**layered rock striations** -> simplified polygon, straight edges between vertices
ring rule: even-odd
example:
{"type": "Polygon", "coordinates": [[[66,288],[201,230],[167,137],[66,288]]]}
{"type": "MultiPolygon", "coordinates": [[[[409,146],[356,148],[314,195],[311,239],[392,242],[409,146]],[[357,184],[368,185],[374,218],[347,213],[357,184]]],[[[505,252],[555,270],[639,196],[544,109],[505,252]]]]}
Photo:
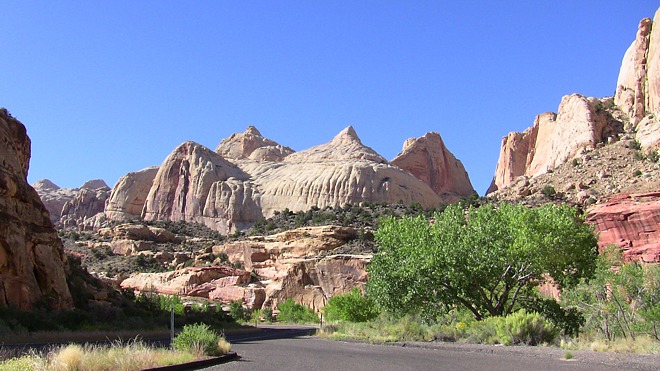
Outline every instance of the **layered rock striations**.
{"type": "Polygon", "coordinates": [[[410,173],[428,185],[436,194],[450,198],[456,198],[473,195],[475,192],[468,175],[463,165],[446,147],[439,133],[431,132],[419,138],[411,138],[405,141],[402,152],[390,162],[410,173]]]}
{"type": "Polygon", "coordinates": [[[24,126],[3,108],[0,112],[0,155],[2,162],[0,166],[0,236],[0,305],[28,309],[39,302],[56,309],[72,307],[73,301],[66,282],[65,273],[66,260],[63,250],[63,246],[49,217],[49,213],[36,192],[27,182],[28,169],[31,150],[31,143],[24,126]]]}
{"type": "Polygon", "coordinates": [[[638,194],[621,194],[608,198],[601,203],[588,208],[586,216],[586,220],[595,227],[595,231],[599,234],[599,246],[601,250],[610,245],[614,245],[621,248],[626,259],[638,261],[660,263],[660,192],[650,192],[638,194]]]}
{"type": "Polygon", "coordinates": [[[423,144],[410,143],[410,150],[397,160],[405,169],[390,163],[372,149],[363,144],[352,127],[347,127],[329,142],[297,153],[262,136],[256,128],[250,127],[243,133],[234,134],[220,143],[215,152],[197,143],[187,142],[176,148],[157,170],[148,169],[122,177],[112,191],[105,208],[106,217],[111,220],[125,220],[138,216],[147,220],[162,220],[199,222],[224,234],[247,227],[259,219],[272,216],[275,211],[286,209],[297,211],[316,207],[337,206],[364,201],[394,203],[418,203],[425,207],[431,207],[473,192],[468,178],[462,166],[446,148],[437,134],[424,137],[423,144]],[[419,173],[413,158],[419,151],[429,162],[428,168],[419,173]]]}

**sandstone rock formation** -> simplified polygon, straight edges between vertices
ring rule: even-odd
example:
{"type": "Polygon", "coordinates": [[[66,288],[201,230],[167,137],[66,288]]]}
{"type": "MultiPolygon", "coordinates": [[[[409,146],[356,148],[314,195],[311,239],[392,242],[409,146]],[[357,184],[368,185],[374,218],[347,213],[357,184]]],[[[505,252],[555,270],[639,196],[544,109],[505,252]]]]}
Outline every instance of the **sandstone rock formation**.
{"type": "Polygon", "coordinates": [[[660,27],[654,27],[660,20],[660,8],[653,20],[646,18],[640,22],[635,39],[623,57],[614,97],[600,99],[583,97],[575,94],[563,98],[557,114],[548,113],[537,116],[534,125],[522,133],[512,133],[503,139],[499,158],[493,182],[487,193],[500,190],[514,183],[515,179],[521,176],[536,177],[573,158],[584,148],[592,148],[602,143],[606,144],[616,140],[624,133],[634,136],[635,140],[640,143],[644,150],[654,149],[660,145],[660,123],[657,118],[660,113],[660,27]]]}
{"type": "Polygon", "coordinates": [[[121,177],[113,188],[109,197],[106,203],[105,212],[106,217],[110,220],[118,221],[123,220],[129,220],[133,218],[141,217],[145,202],[153,184],[153,180],[158,172],[159,167],[151,167],[135,172],[131,172],[121,177]]]}
{"type": "Polygon", "coordinates": [[[522,133],[512,133],[503,139],[494,179],[488,193],[501,189],[511,184],[513,180],[520,176],[538,176],[575,157],[585,148],[593,148],[598,144],[618,140],[618,134],[623,133],[623,123],[616,119],[607,108],[612,106],[612,99],[603,99],[589,98],[576,94],[563,97],[557,113],[545,113],[537,116],[533,126],[522,133]]]}
{"type": "Polygon", "coordinates": [[[407,171],[428,185],[437,194],[448,199],[473,195],[475,191],[463,166],[446,147],[439,133],[431,132],[419,138],[411,138],[405,141],[402,152],[390,162],[407,171]]]}
{"type": "Polygon", "coordinates": [[[431,135],[422,140],[425,144],[411,144],[411,152],[398,159],[403,166],[409,163],[415,168],[412,174],[390,163],[372,149],[362,144],[353,127],[347,127],[330,142],[296,153],[264,137],[252,126],[243,133],[234,134],[221,142],[215,152],[196,143],[186,142],[175,149],[157,170],[151,169],[126,175],[118,182],[106,204],[105,215],[109,220],[126,220],[136,216],[149,220],[162,220],[198,222],[223,233],[229,233],[249,226],[261,218],[272,216],[274,212],[287,208],[294,211],[306,210],[312,207],[340,206],[364,201],[394,203],[403,202],[407,204],[416,202],[427,208],[472,192],[468,177],[460,163],[447,151],[438,134],[431,135]],[[430,162],[430,167],[422,174],[411,153],[419,153],[430,162]],[[441,194],[434,192],[424,179],[434,185],[441,194]],[[415,172],[419,173],[423,180],[414,176],[415,172]]]}
{"type": "Polygon", "coordinates": [[[73,303],[65,278],[65,268],[66,260],[61,242],[45,208],[37,193],[27,182],[28,169],[31,150],[31,143],[24,126],[3,108],[0,112],[0,157],[2,161],[0,168],[0,216],[2,220],[0,224],[0,306],[13,306],[26,309],[41,301],[55,309],[72,307],[73,303]]]}
{"type": "Polygon", "coordinates": [[[51,221],[55,223],[60,220],[62,211],[64,204],[72,200],[78,192],[78,188],[61,188],[48,179],[43,179],[36,182],[32,185],[39,195],[46,208],[49,212],[51,221]]]}
{"type": "Polygon", "coordinates": [[[96,217],[99,213],[103,213],[105,208],[105,203],[110,195],[110,189],[103,180],[93,180],[85,183],[72,200],[66,202],[63,206],[61,212],[61,217],[59,222],[63,227],[68,228],[77,227],[81,229],[92,229],[98,226],[96,217]]]}
{"type": "Polygon", "coordinates": [[[660,263],[660,192],[655,192],[636,194],[620,194],[609,198],[603,202],[588,209],[586,218],[588,222],[594,225],[596,231],[599,235],[599,246],[601,250],[610,245],[615,245],[622,248],[625,258],[638,261],[660,263]]]}
{"type": "MultiPolygon", "coordinates": [[[[250,281],[251,277],[249,272],[222,265],[223,266],[205,267],[192,267],[165,273],[137,273],[122,281],[121,288],[130,288],[140,292],[151,291],[166,295],[191,296],[208,298],[212,298],[218,296],[218,292],[226,291],[226,287],[242,286],[247,285],[250,281]]],[[[255,303],[255,306],[261,307],[263,300],[259,303],[255,303]]],[[[241,295],[240,300],[245,299],[241,295]]]]}
{"type": "Polygon", "coordinates": [[[660,27],[653,27],[660,23],[660,8],[656,13],[653,20],[646,18],[640,22],[635,39],[624,55],[616,87],[615,102],[629,118],[631,129],[636,129],[636,139],[645,147],[657,147],[660,142],[660,126],[656,117],[660,112],[660,27]]]}
{"type": "MultiPolygon", "coordinates": [[[[225,303],[238,299],[253,310],[265,307],[275,308],[280,301],[291,298],[319,311],[333,295],[350,291],[354,287],[363,287],[367,278],[366,267],[371,259],[371,255],[332,254],[333,250],[343,246],[357,237],[357,231],[350,227],[325,226],[301,228],[269,236],[256,236],[243,241],[230,242],[213,248],[213,254],[217,256],[225,254],[231,263],[244,265],[245,271],[223,266],[216,266],[200,268],[185,268],[166,273],[149,273],[135,274],[122,282],[120,286],[141,291],[150,290],[159,293],[201,297],[225,303]]],[[[105,231],[116,235],[115,231],[105,231]]]]}
{"type": "Polygon", "coordinates": [[[214,151],[227,159],[248,159],[260,161],[280,161],[285,157],[295,151],[288,147],[283,146],[273,141],[262,136],[260,132],[253,126],[249,126],[244,133],[234,133],[228,138],[223,140],[214,151]]]}
{"type": "Polygon", "coordinates": [[[194,222],[202,223],[222,233],[229,233],[236,223],[253,222],[261,218],[258,193],[249,180],[249,175],[216,153],[203,146],[193,142],[185,142],[174,150],[159,168],[145,203],[142,215],[145,220],[164,220],[194,222]]]}

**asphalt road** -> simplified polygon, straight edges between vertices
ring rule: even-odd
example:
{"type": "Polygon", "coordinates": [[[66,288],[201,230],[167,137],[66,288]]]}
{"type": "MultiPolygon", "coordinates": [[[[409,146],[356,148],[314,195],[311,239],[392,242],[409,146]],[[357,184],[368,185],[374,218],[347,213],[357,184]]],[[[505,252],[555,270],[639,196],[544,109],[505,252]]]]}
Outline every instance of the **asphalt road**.
{"type": "Polygon", "coordinates": [[[561,349],[548,353],[542,350],[526,350],[522,348],[511,350],[504,349],[486,350],[482,347],[474,351],[467,349],[452,349],[451,345],[445,346],[439,344],[439,349],[428,349],[415,346],[388,346],[354,342],[336,341],[301,335],[300,330],[283,330],[278,337],[276,329],[268,329],[265,333],[271,337],[261,340],[256,333],[242,340],[234,340],[232,348],[241,357],[237,360],[205,369],[209,370],[371,370],[516,370],[608,370],[639,369],[657,369],[653,363],[626,365],[622,368],[622,363],[582,359],[564,360],[561,349]]]}

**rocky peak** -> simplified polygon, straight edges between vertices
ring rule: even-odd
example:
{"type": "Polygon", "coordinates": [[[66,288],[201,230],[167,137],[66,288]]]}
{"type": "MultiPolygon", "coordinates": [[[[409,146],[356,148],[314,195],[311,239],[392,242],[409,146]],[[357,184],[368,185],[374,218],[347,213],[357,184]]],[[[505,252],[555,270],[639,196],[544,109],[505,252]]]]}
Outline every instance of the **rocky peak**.
{"type": "Polygon", "coordinates": [[[48,179],[42,179],[35,182],[32,186],[33,188],[39,192],[44,191],[55,191],[60,189],[60,187],[48,179]]]}
{"type": "Polygon", "coordinates": [[[355,143],[362,145],[362,143],[355,130],[352,126],[348,126],[335,136],[331,142],[336,145],[343,145],[355,143]]]}
{"type": "Polygon", "coordinates": [[[81,187],[82,188],[93,190],[100,189],[109,189],[110,187],[106,184],[104,180],[100,179],[93,179],[95,180],[90,180],[84,183],[81,187]]]}
{"type": "Polygon", "coordinates": [[[294,152],[291,148],[282,146],[272,140],[263,137],[259,131],[253,126],[248,126],[245,132],[232,134],[229,138],[223,139],[214,151],[227,159],[250,159],[258,161],[280,161],[288,155],[294,152]]]}
{"type": "Polygon", "coordinates": [[[462,164],[446,147],[439,133],[431,132],[419,138],[409,138],[404,142],[402,151],[391,163],[410,173],[425,183],[437,194],[441,196],[457,198],[470,195],[475,193],[468,176],[462,164]]]}
{"type": "Polygon", "coordinates": [[[318,162],[342,160],[364,160],[379,163],[388,163],[388,161],[381,156],[375,151],[361,142],[355,130],[352,126],[348,126],[333,138],[330,142],[310,148],[306,150],[298,152],[287,157],[285,161],[298,163],[313,162],[318,162]]]}

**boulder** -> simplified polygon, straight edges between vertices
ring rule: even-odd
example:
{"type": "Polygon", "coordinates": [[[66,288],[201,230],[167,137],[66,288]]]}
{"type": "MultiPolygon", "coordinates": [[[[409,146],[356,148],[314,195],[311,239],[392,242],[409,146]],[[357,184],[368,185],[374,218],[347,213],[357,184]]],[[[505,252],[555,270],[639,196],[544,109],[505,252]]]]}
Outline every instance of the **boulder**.
{"type": "Polygon", "coordinates": [[[0,227],[0,305],[29,309],[37,302],[42,302],[54,309],[72,308],[73,302],[66,280],[65,272],[66,262],[62,244],[50,219],[49,214],[36,191],[27,182],[27,178],[31,148],[31,143],[24,126],[4,109],[0,109],[0,209],[1,222],[0,227]]]}
{"type": "Polygon", "coordinates": [[[226,266],[215,266],[213,267],[191,267],[169,272],[161,273],[136,273],[121,282],[121,287],[126,289],[129,288],[140,292],[149,291],[167,295],[193,296],[208,297],[208,294],[217,288],[235,285],[244,285],[249,283],[250,279],[250,273],[246,271],[226,266]]]}

